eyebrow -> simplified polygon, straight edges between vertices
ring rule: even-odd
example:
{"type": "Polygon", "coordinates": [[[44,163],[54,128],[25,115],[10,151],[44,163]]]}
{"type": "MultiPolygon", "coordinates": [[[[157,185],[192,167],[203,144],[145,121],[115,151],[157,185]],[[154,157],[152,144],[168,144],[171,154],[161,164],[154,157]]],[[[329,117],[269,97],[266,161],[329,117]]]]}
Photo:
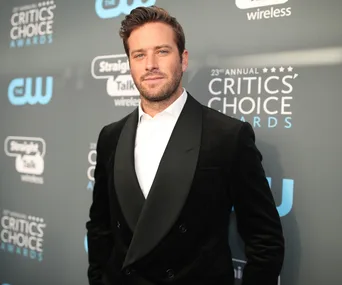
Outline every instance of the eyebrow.
{"type": "MultiPolygon", "coordinates": [[[[157,49],[166,48],[171,49],[173,48],[169,45],[166,44],[162,45],[161,45],[154,47],[154,50],[159,50],[157,49]]],[[[137,49],[135,50],[134,50],[130,53],[133,54],[137,52],[142,52],[146,50],[144,49],[137,49]]]]}

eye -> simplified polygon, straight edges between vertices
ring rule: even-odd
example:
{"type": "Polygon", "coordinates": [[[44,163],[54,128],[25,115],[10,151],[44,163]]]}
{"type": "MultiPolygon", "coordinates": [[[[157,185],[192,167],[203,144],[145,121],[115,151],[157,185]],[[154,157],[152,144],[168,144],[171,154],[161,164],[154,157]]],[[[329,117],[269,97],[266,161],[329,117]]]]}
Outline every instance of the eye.
{"type": "Polygon", "coordinates": [[[167,50],[159,50],[158,52],[161,54],[167,54],[170,52],[167,50]]]}
{"type": "Polygon", "coordinates": [[[141,53],[137,54],[136,55],[135,53],[134,58],[142,58],[144,55],[141,53]]]}

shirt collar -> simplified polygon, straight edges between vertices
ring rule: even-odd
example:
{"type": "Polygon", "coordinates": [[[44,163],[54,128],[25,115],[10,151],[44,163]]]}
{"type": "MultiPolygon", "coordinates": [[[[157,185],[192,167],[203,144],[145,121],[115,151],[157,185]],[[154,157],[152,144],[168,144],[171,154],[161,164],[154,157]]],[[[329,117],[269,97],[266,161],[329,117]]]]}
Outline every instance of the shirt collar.
{"type": "MultiPolygon", "coordinates": [[[[184,106],[187,99],[187,93],[185,89],[186,88],[183,88],[183,92],[180,97],[179,97],[169,106],[164,110],[156,115],[157,116],[161,114],[167,113],[171,115],[175,118],[178,119],[179,116],[184,106]]],[[[139,123],[141,120],[142,116],[146,116],[147,118],[151,118],[150,116],[143,111],[141,106],[141,102],[140,100],[138,109],[138,113],[139,123]]]]}

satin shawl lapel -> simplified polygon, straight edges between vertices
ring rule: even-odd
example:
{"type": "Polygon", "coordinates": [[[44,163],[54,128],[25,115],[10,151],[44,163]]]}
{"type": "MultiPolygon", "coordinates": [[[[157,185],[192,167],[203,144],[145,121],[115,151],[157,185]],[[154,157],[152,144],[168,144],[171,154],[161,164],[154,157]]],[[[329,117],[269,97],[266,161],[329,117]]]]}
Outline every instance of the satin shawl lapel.
{"type": "Polygon", "coordinates": [[[140,215],[141,210],[145,201],[145,197],[144,197],[138,182],[135,170],[134,157],[135,138],[138,119],[138,109],[136,109],[128,118],[121,132],[115,153],[114,170],[114,186],[122,212],[131,231],[134,231],[140,215]]]}
{"type": "MultiPolygon", "coordinates": [[[[193,179],[196,168],[199,152],[202,128],[202,107],[197,101],[188,94],[187,100],[175,126],[160,163],[148,196],[142,208],[139,219],[135,227],[133,237],[124,262],[123,267],[127,266],[138,260],[151,251],[170,230],[176,221],[183,207],[188,195],[193,179]]],[[[129,172],[122,171],[120,181],[120,200],[126,217],[132,224],[135,223],[138,210],[141,206],[141,197],[135,192],[137,188],[136,179],[132,174],[133,166],[129,166],[129,172]],[[122,184],[126,184],[125,189],[122,188],[122,184]],[[123,178],[123,174],[129,175],[123,178]],[[121,193],[125,190],[128,193],[121,193]],[[125,207],[132,207],[133,209],[125,207]]],[[[126,159],[125,166],[129,163],[133,165],[132,148],[128,154],[128,148],[131,148],[131,141],[125,152],[122,152],[123,144],[119,149],[119,163],[126,159]]],[[[132,139],[132,134],[127,134],[129,128],[123,132],[123,139],[132,139]]],[[[128,123],[129,127],[134,124],[128,123]]]]}

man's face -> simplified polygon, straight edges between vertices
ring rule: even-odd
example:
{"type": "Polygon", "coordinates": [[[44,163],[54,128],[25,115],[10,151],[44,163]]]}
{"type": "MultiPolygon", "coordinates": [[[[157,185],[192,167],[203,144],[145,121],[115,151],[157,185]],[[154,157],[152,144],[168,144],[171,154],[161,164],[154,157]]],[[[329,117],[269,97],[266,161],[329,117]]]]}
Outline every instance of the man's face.
{"type": "Polygon", "coordinates": [[[158,23],[148,23],[134,30],[128,39],[129,55],[129,59],[131,72],[134,82],[142,97],[149,101],[156,102],[165,100],[171,97],[179,88],[183,72],[186,70],[188,62],[188,51],[184,51],[181,60],[176,43],[173,29],[168,24],[158,23]]]}

